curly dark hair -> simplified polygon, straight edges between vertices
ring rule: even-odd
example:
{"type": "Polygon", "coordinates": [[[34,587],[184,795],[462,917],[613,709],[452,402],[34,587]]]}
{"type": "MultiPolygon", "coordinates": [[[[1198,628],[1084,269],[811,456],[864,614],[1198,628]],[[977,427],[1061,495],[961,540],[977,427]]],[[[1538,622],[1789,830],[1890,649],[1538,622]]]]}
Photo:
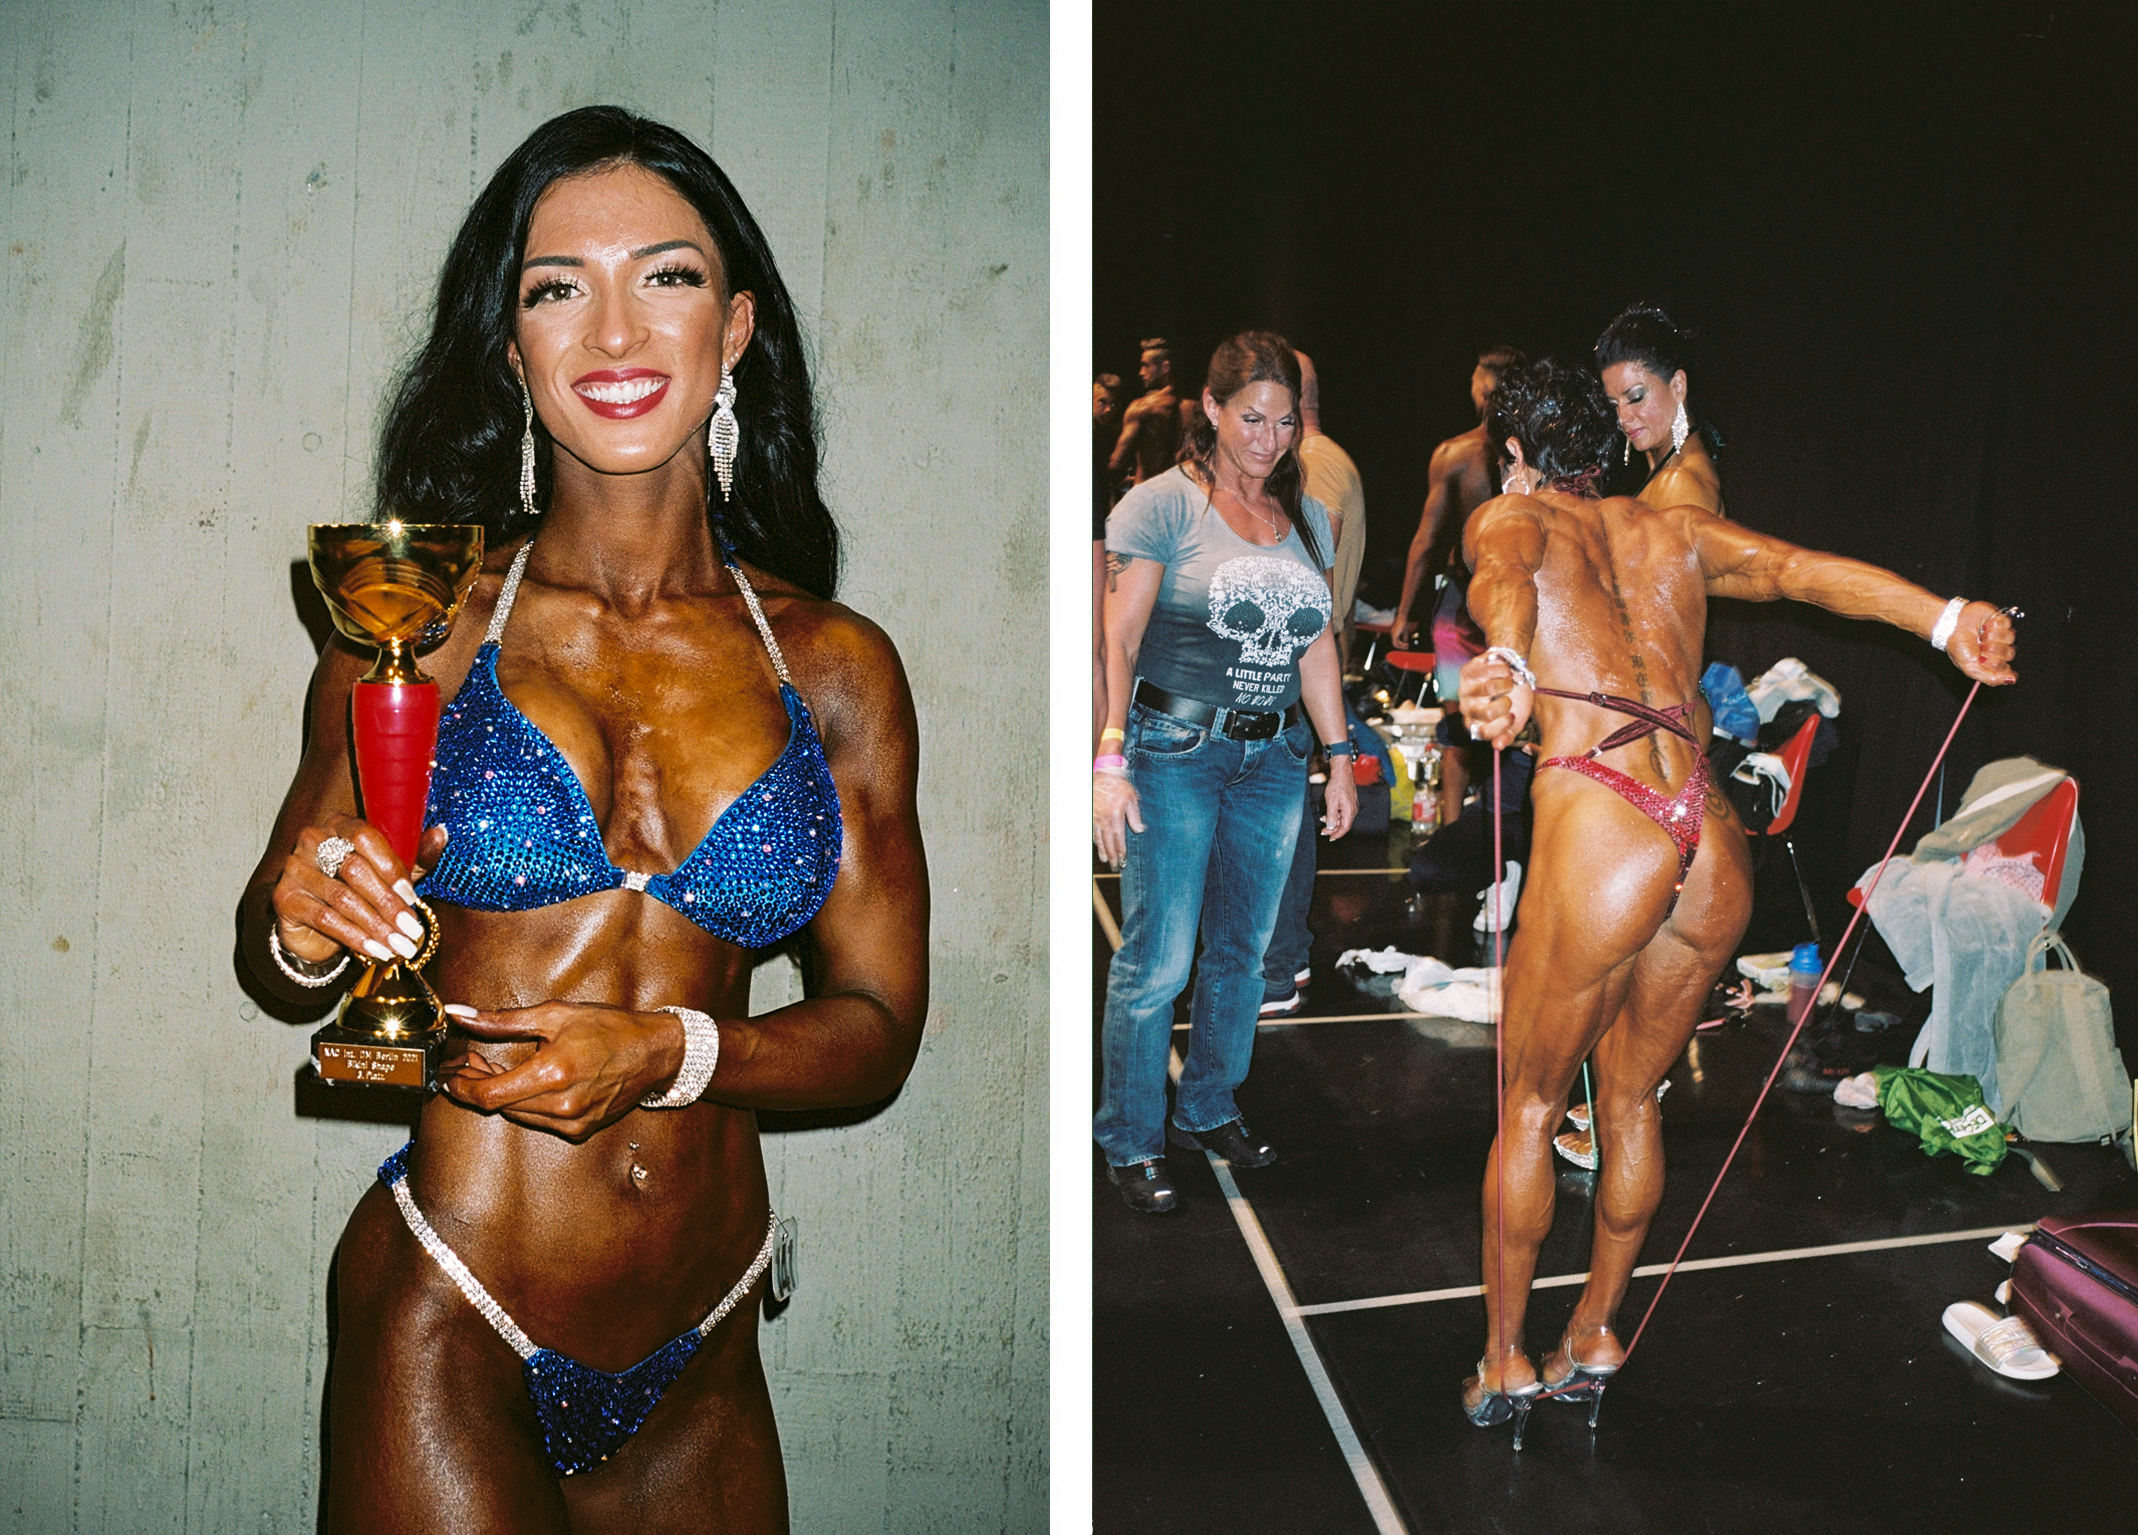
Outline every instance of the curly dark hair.
{"type": "MultiPolygon", "coordinates": [[[[1296,411],[1302,392],[1302,374],[1296,354],[1286,338],[1272,331],[1253,330],[1240,332],[1220,344],[1211,359],[1204,386],[1220,406],[1241,389],[1257,382],[1275,382],[1291,393],[1296,411]]],[[[1297,451],[1298,435],[1264,483],[1285,513],[1317,568],[1326,563],[1302,512],[1303,474],[1297,451]]],[[[1180,450],[1180,460],[1204,485],[1214,487],[1215,424],[1199,413],[1180,450]]]]}
{"type": "MultiPolygon", "coordinates": [[[[392,389],[378,448],[377,501],[379,512],[422,521],[480,523],[496,541],[530,529],[515,496],[523,421],[521,389],[505,350],[514,336],[520,268],[533,208],[544,190],[560,178],[629,163],[663,176],[700,214],[718,247],[729,290],[755,295],[755,334],[734,370],[739,438],[733,498],[723,502],[709,471],[707,515],[716,537],[740,558],[823,598],[835,594],[839,564],[838,531],[819,491],[815,404],[796,312],[761,231],[729,179],[706,153],[678,131],[611,105],[564,113],[539,127],[504,161],[475,200],[452,244],[439,281],[431,337],[404,368],[392,389]]],[[[552,445],[536,421],[537,503],[550,495],[552,445]]]]}
{"type": "Polygon", "coordinates": [[[1525,460],[1546,482],[1577,478],[1601,467],[1617,435],[1615,420],[1595,373],[1585,367],[1572,367],[1553,357],[1534,364],[1507,368],[1487,403],[1486,432],[1497,466],[1510,461],[1504,444],[1510,437],[1520,444],[1525,460]]]}

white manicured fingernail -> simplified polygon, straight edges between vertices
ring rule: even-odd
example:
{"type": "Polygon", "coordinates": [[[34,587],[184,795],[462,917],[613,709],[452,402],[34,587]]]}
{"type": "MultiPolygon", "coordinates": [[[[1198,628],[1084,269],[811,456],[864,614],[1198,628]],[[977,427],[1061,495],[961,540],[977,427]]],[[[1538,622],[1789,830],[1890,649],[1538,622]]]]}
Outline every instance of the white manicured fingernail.
{"type": "Polygon", "coordinates": [[[415,945],[403,934],[397,932],[389,936],[389,942],[394,951],[404,959],[413,959],[417,951],[415,945]]]}
{"type": "Polygon", "coordinates": [[[397,915],[395,919],[397,927],[412,940],[421,940],[424,935],[423,925],[410,913],[404,912],[397,915]]]}
{"type": "Polygon", "coordinates": [[[443,1004],[443,1010],[452,1016],[464,1018],[474,1018],[478,1016],[478,1010],[470,1006],[454,1003],[443,1004]]]}
{"type": "Polygon", "coordinates": [[[395,881],[393,888],[396,894],[406,902],[412,904],[419,898],[413,886],[406,878],[395,881]]]}
{"type": "Polygon", "coordinates": [[[389,962],[395,957],[392,951],[376,940],[366,939],[363,944],[364,951],[374,959],[384,962],[389,962]]]}

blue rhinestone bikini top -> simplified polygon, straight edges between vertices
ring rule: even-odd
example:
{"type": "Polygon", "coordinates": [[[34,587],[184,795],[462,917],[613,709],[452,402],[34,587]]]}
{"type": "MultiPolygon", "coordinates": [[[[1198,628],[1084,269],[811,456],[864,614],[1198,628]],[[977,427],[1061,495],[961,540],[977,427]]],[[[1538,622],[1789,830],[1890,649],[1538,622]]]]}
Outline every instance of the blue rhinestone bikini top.
{"type": "Polygon", "coordinates": [[[765,948],[796,932],[816,914],[833,887],[841,857],[843,829],[837,793],[807,706],[795,688],[753,590],[737,566],[729,565],[772,658],[790,725],[788,744],[768,770],[724,810],[701,842],[672,873],[625,872],[610,861],[586,792],[563,755],[504,694],[495,675],[501,639],[533,541],[520,551],[508,574],[478,658],[442,718],[425,823],[446,825],[450,838],[439,862],[417,886],[421,895],[481,911],[525,911],[620,887],[644,892],[670,906],[713,935],[742,948],[765,948]]]}

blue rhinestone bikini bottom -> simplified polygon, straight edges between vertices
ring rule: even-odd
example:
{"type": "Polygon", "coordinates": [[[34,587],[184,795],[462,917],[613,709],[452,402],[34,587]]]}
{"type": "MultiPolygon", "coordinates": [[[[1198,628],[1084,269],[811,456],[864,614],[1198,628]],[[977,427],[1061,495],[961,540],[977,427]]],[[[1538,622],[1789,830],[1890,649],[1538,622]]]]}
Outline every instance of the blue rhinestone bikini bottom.
{"type": "Polygon", "coordinates": [[[711,1332],[761,1278],[771,1261],[777,1216],[770,1222],[763,1245],[745,1274],[703,1321],[623,1372],[607,1373],[535,1344],[503,1310],[423,1216],[407,1186],[408,1145],[381,1165],[378,1176],[392,1193],[412,1233],[519,1357],[547,1452],[560,1478],[582,1472],[612,1456],[638,1429],[711,1332]]]}

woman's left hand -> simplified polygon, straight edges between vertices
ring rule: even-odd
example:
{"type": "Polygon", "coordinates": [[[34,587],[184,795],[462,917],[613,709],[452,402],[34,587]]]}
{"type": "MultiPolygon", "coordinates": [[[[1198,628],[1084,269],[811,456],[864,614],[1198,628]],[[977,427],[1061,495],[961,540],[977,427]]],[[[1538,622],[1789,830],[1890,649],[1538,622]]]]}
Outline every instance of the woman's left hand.
{"type": "Polygon", "coordinates": [[[1327,836],[1333,840],[1345,836],[1356,817],[1357,793],[1351,756],[1340,755],[1330,759],[1324,794],[1325,813],[1323,823],[1327,836]]]}
{"type": "Polygon", "coordinates": [[[458,1102],[480,1111],[501,1113],[512,1122],[577,1142],[624,1115],[681,1069],[683,1041],[680,1021],[667,1013],[649,1015],[610,1005],[551,1001],[515,1010],[454,1012],[455,1024],[478,1039],[493,1042],[534,1042],[538,1047],[531,1057],[508,1069],[472,1051],[446,1064],[442,1072],[444,1091],[458,1102]]]}

